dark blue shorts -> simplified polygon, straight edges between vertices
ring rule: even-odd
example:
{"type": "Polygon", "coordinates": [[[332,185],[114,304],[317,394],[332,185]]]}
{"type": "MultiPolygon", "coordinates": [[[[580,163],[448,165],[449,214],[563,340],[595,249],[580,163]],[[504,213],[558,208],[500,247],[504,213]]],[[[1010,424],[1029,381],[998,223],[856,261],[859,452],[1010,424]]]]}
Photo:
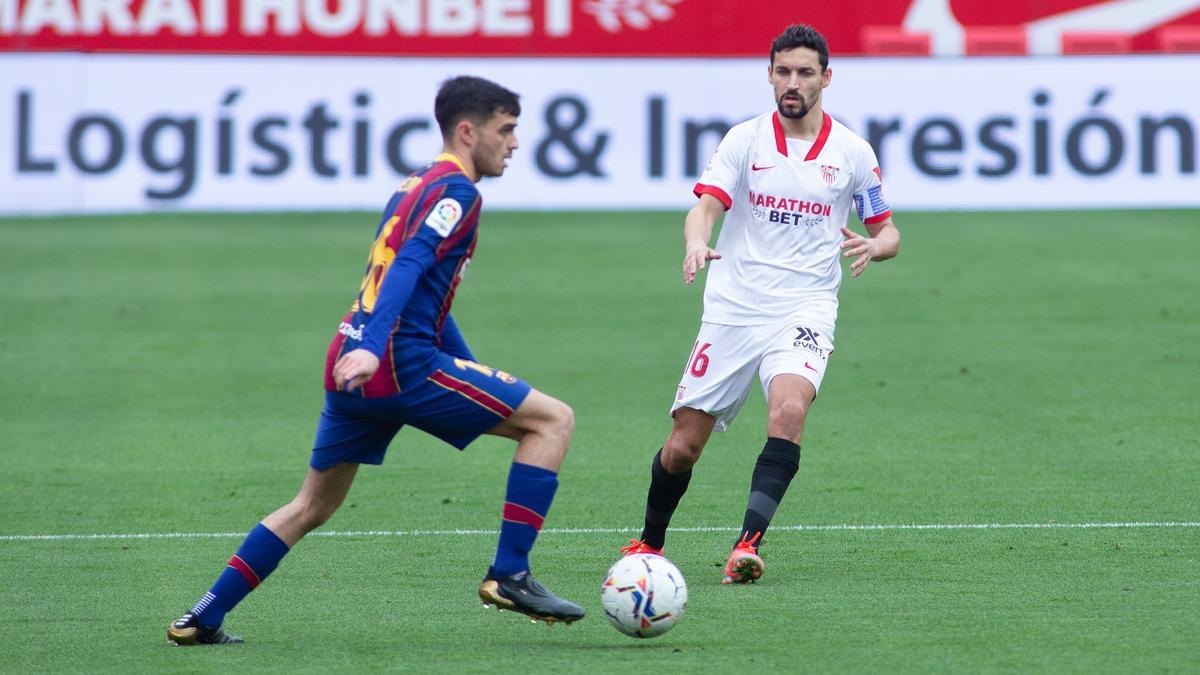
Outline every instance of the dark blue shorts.
{"type": "Polygon", "coordinates": [[[404,425],[413,426],[462,450],[481,435],[508,417],[520,406],[531,390],[527,383],[504,372],[440,353],[434,362],[435,371],[397,395],[379,398],[365,398],[358,393],[326,392],[326,401],[321,413],[310,461],[311,468],[321,471],[340,463],[381,464],[390,441],[404,425]]]}

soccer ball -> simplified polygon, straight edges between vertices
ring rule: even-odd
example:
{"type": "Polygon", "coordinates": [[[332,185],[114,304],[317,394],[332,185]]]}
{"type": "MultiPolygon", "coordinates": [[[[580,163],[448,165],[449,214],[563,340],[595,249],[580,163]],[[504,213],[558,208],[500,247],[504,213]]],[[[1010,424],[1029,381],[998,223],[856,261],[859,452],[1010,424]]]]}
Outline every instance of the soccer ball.
{"type": "Polygon", "coordinates": [[[655,637],[669,631],[682,616],[686,607],[688,595],[686,583],[678,568],[663,556],[650,554],[639,554],[622,557],[608,571],[601,589],[601,602],[606,616],[617,630],[632,637],[643,638],[655,637]]]}

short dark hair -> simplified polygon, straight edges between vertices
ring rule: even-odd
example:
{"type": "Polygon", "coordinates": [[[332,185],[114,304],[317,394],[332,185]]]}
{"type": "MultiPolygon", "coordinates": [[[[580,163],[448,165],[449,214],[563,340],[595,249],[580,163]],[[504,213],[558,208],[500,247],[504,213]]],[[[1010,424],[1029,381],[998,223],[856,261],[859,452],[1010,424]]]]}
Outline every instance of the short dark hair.
{"type": "Polygon", "coordinates": [[[516,116],[520,115],[519,95],[487,79],[471,76],[457,76],[443,82],[436,96],[434,107],[435,117],[444,139],[450,137],[456,124],[465,117],[480,124],[497,112],[504,112],[516,116]]]}
{"type": "Polygon", "coordinates": [[[772,43],[770,55],[770,62],[774,64],[775,56],[778,52],[802,47],[814,50],[818,55],[820,64],[823,72],[827,68],[829,60],[829,50],[824,36],[811,26],[804,24],[795,24],[787,27],[772,43]]]}

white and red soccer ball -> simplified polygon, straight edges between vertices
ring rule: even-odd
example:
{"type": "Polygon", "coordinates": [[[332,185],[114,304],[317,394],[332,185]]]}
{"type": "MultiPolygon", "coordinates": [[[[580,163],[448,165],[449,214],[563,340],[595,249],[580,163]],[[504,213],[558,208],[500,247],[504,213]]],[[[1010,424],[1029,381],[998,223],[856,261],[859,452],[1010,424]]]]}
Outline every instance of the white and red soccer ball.
{"type": "Polygon", "coordinates": [[[607,618],[617,630],[632,637],[643,638],[655,637],[669,631],[684,614],[688,597],[686,582],[677,567],[663,556],[651,554],[637,554],[621,558],[608,571],[601,589],[601,603],[607,618]]]}

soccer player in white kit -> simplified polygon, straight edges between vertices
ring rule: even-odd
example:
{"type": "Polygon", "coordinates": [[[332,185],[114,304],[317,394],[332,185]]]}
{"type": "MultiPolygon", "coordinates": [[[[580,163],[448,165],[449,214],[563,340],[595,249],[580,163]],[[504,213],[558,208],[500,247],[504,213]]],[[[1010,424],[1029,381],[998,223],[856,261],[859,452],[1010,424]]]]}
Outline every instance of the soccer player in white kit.
{"type": "Polygon", "coordinates": [[[654,456],[642,538],[621,549],[626,553],[661,553],[669,521],[688,485],[692,470],[713,430],[725,431],[745,402],[756,373],[768,402],[767,439],[753,473],[742,530],[724,569],[723,583],[745,583],[760,578],[764,564],[757,551],[764,533],[799,466],[801,436],[810,405],[814,401],[832,351],[842,272],[838,257],[848,258],[852,277],[858,277],[872,261],[888,260],[898,254],[900,237],[882,193],[877,157],[868,143],[822,111],[822,92],[831,82],[826,39],[809,25],[791,25],[773,42],[768,72],[778,109],[736,125],[725,136],[694,190],[700,201],[685,216],[683,278],[689,285],[710,260],[701,327],[672,405],[673,427],[661,450],[654,456]],[[852,207],[870,235],[866,238],[846,227],[852,207]],[[709,246],[713,225],[724,211],[725,217],[715,249],[709,246]]]}

